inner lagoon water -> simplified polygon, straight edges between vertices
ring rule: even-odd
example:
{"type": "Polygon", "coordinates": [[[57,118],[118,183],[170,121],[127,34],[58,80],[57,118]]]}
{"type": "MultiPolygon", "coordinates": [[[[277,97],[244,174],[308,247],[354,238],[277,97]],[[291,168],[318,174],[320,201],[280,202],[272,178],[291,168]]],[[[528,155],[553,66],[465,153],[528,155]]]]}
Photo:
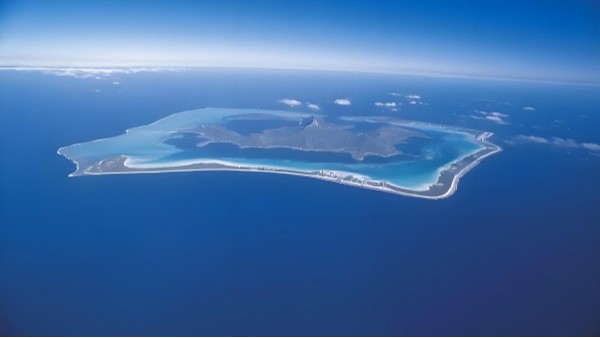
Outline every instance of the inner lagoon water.
{"type": "MultiPolygon", "coordinates": [[[[399,187],[417,190],[426,190],[437,182],[440,172],[451,165],[480,150],[485,149],[476,139],[476,134],[462,131],[444,126],[397,121],[393,123],[404,126],[407,130],[414,130],[420,134],[415,143],[415,136],[406,140],[399,147],[413,153],[413,157],[404,155],[385,158],[378,156],[370,156],[380,161],[364,160],[343,159],[343,154],[319,151],[307,155],[305,151],[281,148],[277,149],[264,149],[258,148],[238,149],[238,154],[231,154],[231,145],[211,148],[212,152],[194,145],[182,148],[167,141],[180,139],[185,131],[190,131],[208,124],[227,125],[228,119],[239,119],[245,116],[269,115],[269,120],[274,119],[301,123],[311,114],[285,111],[216,108],[206,108],[185,112],[177,113],[147,125],[128,129],[127,133],[114,137],[94,140],[60,148],[59,153],[82,166],[81,170],[100,161],[121,156],[127,156],[126,166],[133,168],[145,169],[150,168],[168,169],[190,163],[198,163],[216,160],[224,161],[233,165],[286,169],[308,173],[323,170],[342,172],[349,172],[373,179],[389,182],[399,187]]],[[[389,125],[384,123],[376,123],[380,125],[389,125]]]]}
{"type": "Polygon", "coordinates": [[[35,72],[0,71],[0,333],[14,335],[598,335],[600,234],[599,156],[584,148],[513,142],[518,134],[599,143],[600,96],[597,88],[563,85],[359,74],[209,69],[184,72],[116,73],[100,79],[57,76],[35,72]],[[381,193],[302,177],[242,172],[205,172],[67,177],[75,166],[55,151],[63,146],[122,134],[127,128],[149,124],[173,113],[205,106],[279,110],[287,108],[277,101],[283,97],[313,102],[332,116],[383,115],[495,132],[492,140],[505,150],[483,161],[461,179],[458,191],[448,199],[432,201],[381,193]],[[496,111],[509,115],[504,125],[480,119],[475,110],[496,111]],[[395,100],[404,102],[397,112],[376,107],[373,102],[395,100]],[[414,105],[388,93],[419,94],[424,103],[414,105]],[[336,98],[351,98],[351,107],[332,104],[336,98]]]}

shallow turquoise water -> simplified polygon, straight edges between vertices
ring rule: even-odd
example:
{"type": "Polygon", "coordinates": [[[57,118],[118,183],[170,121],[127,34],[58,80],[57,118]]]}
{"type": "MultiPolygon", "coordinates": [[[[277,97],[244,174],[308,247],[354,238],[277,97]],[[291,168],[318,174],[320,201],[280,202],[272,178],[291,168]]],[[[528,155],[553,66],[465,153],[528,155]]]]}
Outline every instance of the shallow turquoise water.
{"type": "MultiPolygon", "coordinates": [[[[229,157],[204,157],[196,151],[186,151],[164,142],[180,131],[198,127],[204,124],[223,124],[226,117],[243,114],[259,113],[273,115],[279,118],[300,120],[311,116],[303,113],[279,111],[243,109],[207,108],[174,114],[148,125],[132,128],[122,135],[61,148],[61,153],[76,161],[90,165],[104,159],[122,155],[130,157],[126,165],[133,167],[146,168],[155,167],[168,168],[196,161],[219,160],[247,166],[259,166],[281,168],[307,172],[323,170],[349,172],[377,180],[385,181],[401,187],[413,190],[425,190],[437,181],[440,171],[451,164],[484,148],[476,140],[474,134],[458,131],[444,126],[398,121],[400,125],[417,130],[428,137],[427,141],[410,151],[416,156],[387,163],[363,163],[311,162],[296,160],[291,155],[289,159],[229,157]]],[[[252,152],[252,149],[245,149],[244,152],[252,152]]],[[[412,146],[409,138],[408,145],[402,146],[412,146]]]]}

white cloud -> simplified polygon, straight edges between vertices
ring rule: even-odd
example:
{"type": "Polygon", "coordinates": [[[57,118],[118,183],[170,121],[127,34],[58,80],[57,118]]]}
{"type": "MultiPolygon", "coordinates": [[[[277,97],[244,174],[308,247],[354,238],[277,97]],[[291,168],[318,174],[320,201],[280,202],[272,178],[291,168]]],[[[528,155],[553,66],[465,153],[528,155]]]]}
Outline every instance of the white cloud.
{"type": "Polygon", "coordinates": [[[112,84],[115,85],[120,85],[120,82],[116,81],[113,81],[112,84]]]}
{"type": "Polygon", "coordinates": [[[476,113],[480,115],[470,115],[470,117],[474,119],[491,121],[492,122],[503,125],[507,124],[509,123],[505,120],[510,117],[508,116],[510,115],[498,112],[489,112],[477,110],[474,110],[475,114],[476,113]]]}
{"type": "Polygon", "coordinates": [[[99,76],[83,71],[68,69],[52,69],[48,70],[43,70],[42,73],[45,74],[58,76],[65,77],[84,78],[88,78],[101,79],[99,76]]]}
{"type": "Polygon", "coordinates": [[[553,144],[560,147],[567,148],[575,148],[579,147],[579,145],[575,140],[571,139],[565,139],[557,137],[554,137],[552,140],[552,144],[553,144]]]}
{"type": "Polygon", "coordinates": [[[2,67],[1,70],[26,71],[26,72],[33,71],[40,72],[44,74],[69,77],[80,78],[102,79],[114,74],[133,74],[143,72],[177,71],[177,68],[149,67],[116,68],[88,68],[60,67],[2,67]]]}
{"type": "Polygon", "coordinates": [[[350,99],[346,98],[342,98],[344,99],[336,99],[334,102],[335,104],[343,106],[347,106],[351,105],[351,103],[350,99]]]}
{"type": "Polygon", "coordinates": [[[530,111],[534,111],[537,109],[534,107],[530,106],[527,106],[523,107],[523,110],[530,111]]]}
{"type": "Polygon", "coordinates": [[[600,152],[600,144],[586,142],[580,143],[573,139],[566,139],[558,137],[546,138],[538,136],[530,135],[518,135],[514,137],[507,143],[531,143],[542,144],[556,147],[560,148],[579,149],[584,149],[589,150],[595,152],[600,152]]]}
{"type": "Polygon", "coordinates": [[[380,107],[392,108],[397,106],[397,103],[395,102],[375,102],[375,106],[380,107]]]}
{"type": "MultiPolygon", "coordinates": [[[[398,97],[404,98],[409,105],[427,105],[427,103],[422,101],[422,99],[421,95],[417,94],[405,94],[393,92],[389,93],[388,94],[388,95],[398,97]]],[[[400,104],[402,103],[397,103],[400,104]]]]}
{"type": "Polygon", "coordinates": [[[504,114],[499,112],[492,112],[488,114],[491,116],[502,118],[508,118],[509,116],[508,114],[504,114]]]}
{"type": "Polygon", "coordinates": [[[534,143],[547,144],[551,142],[547,139],[543,137],[536,136],[530,135],[519,135],[515,137],[515,141],[516,140],[523,142],[530,142],[534,143]]]}
{"type": "Polygon", "coordinates": [[[287,105],[291,107],[294,107],[302,105],[302,103],[296,99],[284,98],[277,101],[281,103],[287,105]]]}
{"type": "Polygon", "coordinates": [[[501,117],[488,115],[488,116],[485,117],[485,119],[493,122],[499,124],[506,124],[506,123],[501,117]]]}
{"type": "Polygon", "coordinates": [[[320,106],[316,105],[318,104],[312,104],[314,103],[307,102],[306,104],[309,109],[314,110],[320,110],[320,106]]]}
{"type": "Polygon", "coordinates": [[[600,144],[594,143],[581,143],[581,146],[586,149],[593,151],[600,151],[600,144]]]}

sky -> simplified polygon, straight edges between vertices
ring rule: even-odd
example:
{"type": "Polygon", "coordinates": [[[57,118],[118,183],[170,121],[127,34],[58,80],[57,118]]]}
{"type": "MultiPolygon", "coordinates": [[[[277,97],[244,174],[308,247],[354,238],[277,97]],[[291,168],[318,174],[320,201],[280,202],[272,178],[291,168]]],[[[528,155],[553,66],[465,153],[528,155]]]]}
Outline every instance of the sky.
{"type": "Polygon", "coordinates": [[[95,67],[118,66],[216,66],[414,73],[543,80],[600,84],[600,2],[591,0],[585,1],[383,1],[284,1],[152,1],[32,1],[26,0],[12,1],[0,0],[0,65],[95,67]]]}

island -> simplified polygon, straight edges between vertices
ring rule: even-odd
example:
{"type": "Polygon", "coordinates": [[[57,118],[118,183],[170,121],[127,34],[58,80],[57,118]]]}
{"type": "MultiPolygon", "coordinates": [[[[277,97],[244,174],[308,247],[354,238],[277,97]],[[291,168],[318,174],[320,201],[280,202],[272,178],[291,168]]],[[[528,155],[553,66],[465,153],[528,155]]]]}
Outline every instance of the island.
{"type": "Polygon", "coordinates": [[[454,194],[461,177],[485,158],[500,151],[500,147],[487,140],[493,133],[423,122],[402,120],[386,116],[348,116],[334,117],[297,112],[254,109],[205,108],[173,114],[150,124],[129,129],[122,135],[80,143],[60,148],[57,153],[71,160],[77,168],[69,177],[95,175],[177,172],[184,171],[244,171],[283,174],[309,177],[347,185],[401,195],[431,199],[441,199],[454,194]]]}

